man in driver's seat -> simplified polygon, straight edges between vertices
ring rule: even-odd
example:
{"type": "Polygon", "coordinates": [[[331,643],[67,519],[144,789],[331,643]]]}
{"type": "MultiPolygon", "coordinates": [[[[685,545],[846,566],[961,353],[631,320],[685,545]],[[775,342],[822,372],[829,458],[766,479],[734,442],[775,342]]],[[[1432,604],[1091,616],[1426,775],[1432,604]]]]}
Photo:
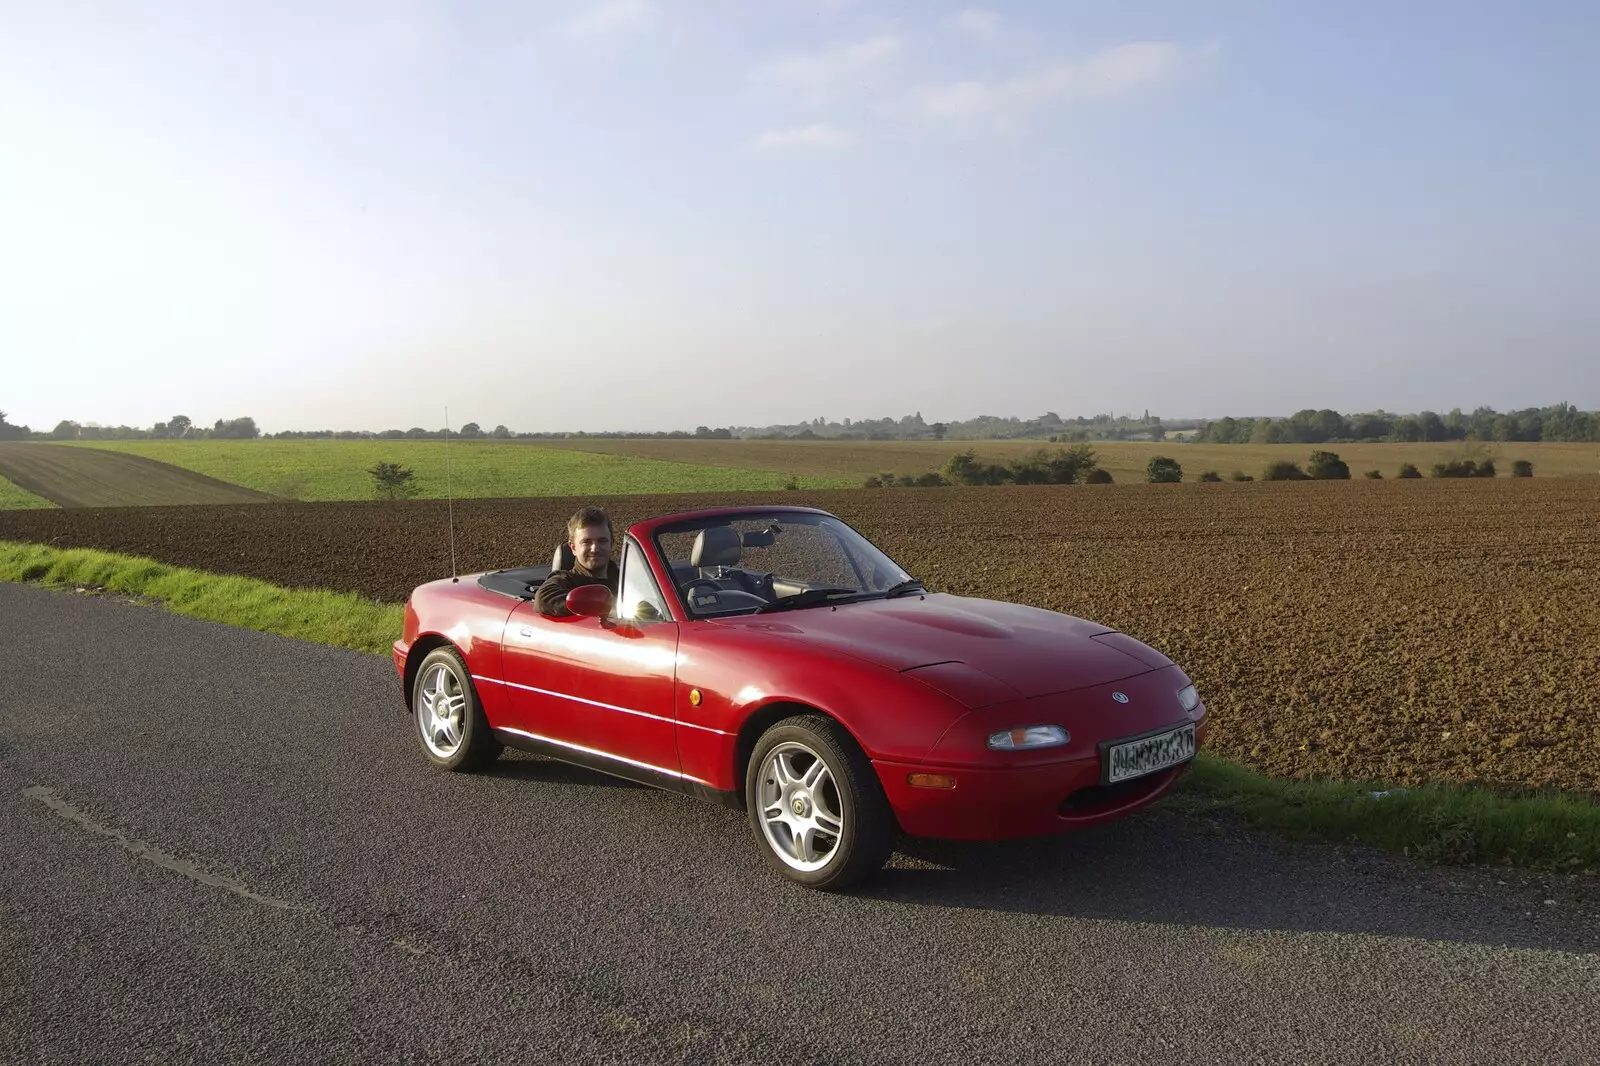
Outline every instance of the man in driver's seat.
{"type": "Polygon", "coordinates": [[[573,589],[588,585],[605,585],[615,597],[618,590],[618,570],[611,558],[613,543],[612,523],[607,513],[599,507],[586,506],[573,515],[567,522],[568,545],[573,560],[571,568],[554,570],[538,588],[534,600],[535,608],[542,614],[552,616],[568,616],[572,614],[565,605],[567,594],[573,589]]]}

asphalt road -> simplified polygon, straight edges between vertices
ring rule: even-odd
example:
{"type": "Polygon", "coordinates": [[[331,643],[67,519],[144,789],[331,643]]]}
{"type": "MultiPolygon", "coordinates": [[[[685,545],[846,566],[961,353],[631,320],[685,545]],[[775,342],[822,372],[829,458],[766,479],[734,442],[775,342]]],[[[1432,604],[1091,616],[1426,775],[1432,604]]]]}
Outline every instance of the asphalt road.
{"type": "Polygon", "coordinates": [[[1424,868],[1356,849],[1301,845],[1160,808],[1109,827],[1037,843],[916,846],[867,889],[845,897],[806,892],[769,874],[738,814],[541,759],[509,755],[486,776],[434,772],[418,755],[386,660],[190,620],[112,599],[0,584],[0,1063],[358,1062],[879,1063],[1591,1063],[1600,1059],[1600,898],[1592,878],[1424,868]]]}

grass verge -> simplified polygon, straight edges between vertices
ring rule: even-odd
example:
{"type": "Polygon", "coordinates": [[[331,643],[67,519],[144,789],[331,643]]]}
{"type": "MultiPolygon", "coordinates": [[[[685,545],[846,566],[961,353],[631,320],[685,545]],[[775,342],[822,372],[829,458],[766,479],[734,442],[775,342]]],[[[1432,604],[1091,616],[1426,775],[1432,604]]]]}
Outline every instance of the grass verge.
{"type": "MultiPolygon", "coordinates": [[[[1480,787],[1440,785],[1390,790],[1377,782],[1273,779],[1205,753],[1166,803],[1194,813],[1227,810],[1253,824],[1297,836],[1356,843],[1404,853],[1428,862],[1504,864],[1559,870],[1600,867],[1600,805],[1587,797],[1547,793],[1509,794],[1480,787]]],[[[0,541],[0,580],[125,594],[153,601],[179,614],[386,656],[401,629],[403,608],[347,593],[282,588],[258,580],[168,566],[151,559],[86,549],[58,549],[43,545],[0,541]]]]}
{"type": "Polygon", "coordinates": [[[1428,862],[1502,864],[1564,871],[1600,867],[1600,804],[1586,796],[1530,790],[1516,794],[1469,785],[1431,785],[1399,789],[1368,781],[1303,780],[1269,777],[1203,752],[1172,798],[1174,806],[1196,813],[1226,809],[1249,822],[1300,837],[1356,843],[1401,852],[1428,862]]]}
{"type": "Polygon", "coordinates": [[[170,566],[148,558],[121,555],[89,549],[58,549],[43,545],[0,541],[0,581],[39,583],[55,587],[120,593],[153,601],[171,611],[196,618],[269,632],[338,647],[387,655],[402,629],[403,606],[382,603],[351,593],[281,588],[252,578],[216,574],[170,566]]]}

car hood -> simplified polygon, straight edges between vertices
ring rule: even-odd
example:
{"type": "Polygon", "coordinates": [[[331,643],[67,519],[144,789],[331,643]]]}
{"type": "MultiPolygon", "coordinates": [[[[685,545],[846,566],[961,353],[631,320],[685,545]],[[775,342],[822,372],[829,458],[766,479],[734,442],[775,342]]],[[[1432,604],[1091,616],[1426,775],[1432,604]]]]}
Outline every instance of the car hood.
{"type": "Polygon", "coordinates": [[[1028,698],[1111,682],[1152,670],[1152,660],[1133,653],[1144,646],[1126,637],[1122,643],[1093,639],[1116,632],[1103,626],[1057,612],[992,600],[940,593],[797,609],[782,613],[737,616],[721,620],[716,624],[748,628],[867,661],[911,676],[972,707],[1009,699],[1028,698]]]}

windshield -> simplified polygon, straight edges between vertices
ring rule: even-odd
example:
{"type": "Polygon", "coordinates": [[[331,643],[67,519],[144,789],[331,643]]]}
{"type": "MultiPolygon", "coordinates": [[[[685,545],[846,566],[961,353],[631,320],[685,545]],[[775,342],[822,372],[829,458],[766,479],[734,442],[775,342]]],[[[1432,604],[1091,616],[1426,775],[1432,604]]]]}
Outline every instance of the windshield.
{"type": "Polygon", "coordinates": [[[729,519],[702,520],[664,528],[656,534],[657,550],[670,566],[681,597],[694,617],[805,607],[894,592],[912,582],[910,575],[849,526],[829,515],[799,513],[751,514],[729,519]]]}

